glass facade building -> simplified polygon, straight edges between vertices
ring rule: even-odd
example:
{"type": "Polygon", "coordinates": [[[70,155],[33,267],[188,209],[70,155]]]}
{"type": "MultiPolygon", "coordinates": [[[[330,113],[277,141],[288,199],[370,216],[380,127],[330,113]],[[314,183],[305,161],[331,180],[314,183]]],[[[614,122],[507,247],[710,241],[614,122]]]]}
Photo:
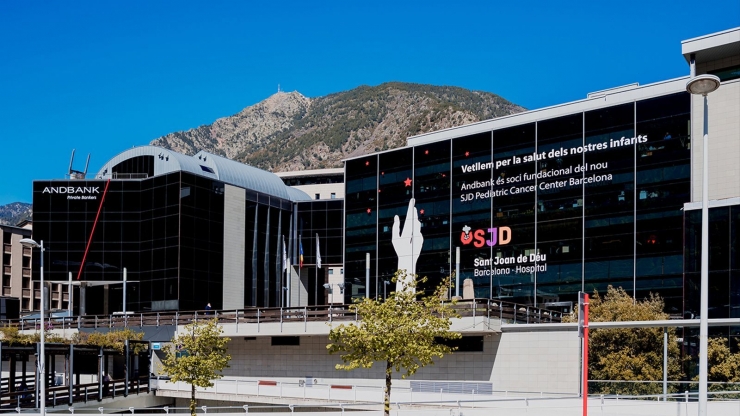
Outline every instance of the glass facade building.
{"type": "MultiPolygon", "coordinates": [[[[327,245],[325,262],[341,263],[341,221],[330,236],[325,231],[328,215],[341,219],[341,205],[332,212],[327,209],[329,202],[313,201],[304,193],[287,187],[273,174],[205,153],[191,157],[150,146],[127,151],[108,162],[99,175],[101,180],[34,181],[34,239],[44,241],[46,249],[45,276],[46,281],[67,282],[70,276],[84,287],[84,299],[80,300],[80,288],[75,289],[75,311],[90,314],[110,313],[123,310],[123,268],[127,270],[126,311],[204,309],[209,302],[214,309],[251,306],[278,307],[285,303],[286,272],[283,267],[283,243],[290,263],[297,265],[298,233],[304,229],[312,234],[320,233],[327,245]]],[[[38,279],[38,263],[32,269],[38,279]]]]}
{"type": "Polygon", "coordinates": [[[608,285],[619,286],[640,298],[652,292],[664,296],[669,311],[681,314],[683,296],[683,204],[691,199],[691,113],[689,93],[678,92],[583,110],[500,127],[468,134],[448,133],[440,139],[411,140],[406,148],[346,160],[345,266],[348,284],[354,276],[364,276],[366,253],[370,253],[371,297],[396,270],[398,260],[392,244],[394,216],[400,216],[402,225],[412,198],[420,220],[423,245],[417,263],[417,274],[428,277],[430,286],[450,276],[456,267],[455,250],[460,247],[460,282],[471,278],[476,297],[491,297],[544,306],[575,302],[578,291],[604,291],[608,285]]]}

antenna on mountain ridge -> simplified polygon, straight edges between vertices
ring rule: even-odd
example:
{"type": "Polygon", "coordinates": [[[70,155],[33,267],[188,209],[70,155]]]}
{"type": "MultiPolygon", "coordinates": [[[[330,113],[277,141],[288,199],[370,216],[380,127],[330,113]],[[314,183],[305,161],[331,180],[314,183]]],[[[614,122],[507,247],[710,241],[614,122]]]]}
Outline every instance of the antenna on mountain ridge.
{"type": "Polygon", "coordinates": [[[277,92],[280,93],[281,91],[279,82],[278,85],[277,92]]]}

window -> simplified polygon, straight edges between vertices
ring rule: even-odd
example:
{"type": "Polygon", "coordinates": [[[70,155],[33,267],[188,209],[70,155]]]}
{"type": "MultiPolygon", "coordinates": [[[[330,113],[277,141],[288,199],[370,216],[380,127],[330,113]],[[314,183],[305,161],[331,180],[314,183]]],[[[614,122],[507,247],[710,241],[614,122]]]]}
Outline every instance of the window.
{"type": "Polygon", "coordinates": [[[300,337],[294,336],[281,336],[279,337],[271,337],[271,346],[300,346],[300,337]]]}
{"type": "Polygon", "coordinates": [[[735,79],[740,78],[740,64],[735,66],[726,68],[719,70],[709,71],[709,74],[715,75],[719,77],[721,81],[727,81],[735,79]]]}
{"type": "Polygon", "coordinates": [[[483,348],[484,342],[482,336],[465,336],[460,339],[448,340],[439,338],[435,339],[435,343],[446,345],[450,347],[457,347],[457,350],[454,352],[483,352],[483,348]]]}
{"type": "Polygon", "coordinates": [[[320,194],[318,193],[315,194],[315,199],[318,200],[320,199],[320,194]]]}
{"type": "Polygon", "coordinates": [[[336,199],[336,193],[334,193],[332,192],[330,196],[331,199],[336,199]]]}
{"type": "Polygon", "coordinates": [[[333,274],[334,270],[333,269],[329,269],[328,273],[329,275],[333,275],[334,273],[333,274]]]}
{"type": "Polygon", "coordinates": [[[200,165],[201,169],[206,172],[211,173],[215,173],[215,172],[212,168],[202,165],[200,165]]]}

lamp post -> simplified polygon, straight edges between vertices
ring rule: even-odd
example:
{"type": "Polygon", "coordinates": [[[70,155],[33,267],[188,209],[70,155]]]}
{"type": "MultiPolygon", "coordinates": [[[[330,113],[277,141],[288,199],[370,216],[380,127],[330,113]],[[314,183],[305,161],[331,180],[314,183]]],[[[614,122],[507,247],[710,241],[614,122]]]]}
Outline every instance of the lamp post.
{"type": "Polygon", "coordinates": [[[44,253],[45,249],[43,245],[43,239],[38,243],[32,239],[28,238],[20,239],[20,242],[23,246],[31,248],[40,248],[40,281],[41,291],[40,314],[41,333],[40,334],[40,349],[39,353],[36,379],[37,383],[40,381],[40,412],[41,416],[45,416],[46,385],[45,368],[45,310],[44,305],[45,301],[44,290],[44,253]]]}
{"type": "MultiPolygon", "coordinates": [[[[333,305],[333,291],[332,286],[335,285],[330,283],[326,283],[322,286],[329,292],[327,293],[331,296],[330,299],[330,309],[333,305]]],[[[340,294],[343,295],[343,293],[345,285],[344,283],[337,283],[339,284],[335,284],[340,290],[340,294]]]]}
{"type": "Polygon", "coordinates": [[[707,414],[708,349],[708,252],[709,248],[708,239],[708,156],[709,149],[708,136],[708,112],[707,95],[720,87],[720,79],[713,75],[705,74],[693,77],[686,83],[686,88],[689,93],[703,96],[704,113],[703,118],[703,147],[702,188],[702,221],[701,244],[701,275],[700,298],[700,330],[699,339],[700,343],[699,356],[699,385],[698,412],[699,416],[706,416],[707,414]]]}
{"type": "Polygon", "coordinates": [[[333,305],[333,290],[330,283],[326,283],[322,285],[327,290],[330,297],[329,299],[330,303],[330,310],[333,305]]]}

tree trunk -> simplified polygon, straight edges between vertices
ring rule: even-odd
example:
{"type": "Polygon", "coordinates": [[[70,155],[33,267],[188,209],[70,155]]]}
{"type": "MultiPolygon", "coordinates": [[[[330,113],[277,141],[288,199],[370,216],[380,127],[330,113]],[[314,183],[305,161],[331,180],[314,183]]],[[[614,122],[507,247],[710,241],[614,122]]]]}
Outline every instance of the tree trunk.
{"type": "Polygon", "coordinates": [[[194,384],[191,384],[191,391],[190,410],[191,416],[196,416],[196,388],[194,384]]]}
{"type": "Polygon", "coordinates": [[[390,361],[386,361],[385,382],[384,407],[384,416],[390,416],[390,400],[392,377],[391,379],[392,373],[392,366],[390,361]]]}

